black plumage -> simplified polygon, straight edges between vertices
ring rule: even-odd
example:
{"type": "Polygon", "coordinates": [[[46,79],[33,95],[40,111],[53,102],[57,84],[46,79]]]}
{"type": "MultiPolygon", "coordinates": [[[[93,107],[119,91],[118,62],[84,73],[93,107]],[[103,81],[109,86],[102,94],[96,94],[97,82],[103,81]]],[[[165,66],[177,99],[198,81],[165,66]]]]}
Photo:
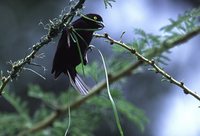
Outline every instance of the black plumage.
{"type": "Polygon", "coordinates": [[[77,90],[82,94],[85,95],[88,93],[89,89],[85,83],[83,81],[78,74],[76,70],[76,66],[80,64],[82,61],[85,66],[87,63],[87,52],[89,48],[89,45],[92,39],[94,30],[95,31],[101,29],[104,27],[102,18],[100,15],[94,14],[88,14],[81,17],[72,23],[70,27],[67,28],[67,27],[63,29],[61,37],[58,44],[56,52],[54,57],[52,71],[51,71],[54,76],[55,80],[61,73],[63,73],[69,76],[70,81],[73,87],[77,90]]]}

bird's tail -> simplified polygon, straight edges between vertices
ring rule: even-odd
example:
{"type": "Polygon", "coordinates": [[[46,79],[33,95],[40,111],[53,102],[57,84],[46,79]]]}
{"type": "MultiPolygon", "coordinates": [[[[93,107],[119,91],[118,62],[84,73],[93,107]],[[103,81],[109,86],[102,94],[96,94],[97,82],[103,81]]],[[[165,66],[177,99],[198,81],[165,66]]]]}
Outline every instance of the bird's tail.
{"type": "Polygon", "coordinates": [[[88,87],[81,78],[78,74],[75,69],[73,70],[68,70],[68,72],[67,72],[71,83],[74,88],[83,95],[87,95],[89,92],[89,88],[88,87]]]}

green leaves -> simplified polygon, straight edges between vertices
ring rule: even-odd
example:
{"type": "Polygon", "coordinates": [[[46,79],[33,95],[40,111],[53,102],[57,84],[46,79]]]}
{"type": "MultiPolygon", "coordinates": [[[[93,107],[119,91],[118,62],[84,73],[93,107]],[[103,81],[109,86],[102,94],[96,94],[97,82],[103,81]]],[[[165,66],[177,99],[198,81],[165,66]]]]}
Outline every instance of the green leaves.
{"type": "Polygon", "coordinates": [[[31,117],[29,115],[29,110],[27,106],[27,103],[21,100],[21,98],[10,92],[8,93],[4,93],[4,97],[12,106],[16,111],[15,113],[11,113],[3,112],[0,113],[0,135],[5,136],[9,136],[16,135],[16,133],[25,128],[31,126],[31,121],[30,123],[31,117]]]}
{"type": "Polygon", "coordinates": [[[145,128],[146,123],[147,125],[148,120],[146,116],[143,111],[132,104],[124,99],[120,99],[122,100],[118,100],[116,104],[118,109],[121,114],[127,118],[127,119],[135,124],[141,132],[144,132],[145,128]]]}
{"type": "Polygon", "coordinates": [[[30,121],[27,105],[27,103],[21,100],[21,98],[17,96],[13,93],[6,93],[5,92],[4,97],[14,108],[23,120],[28,122],[30,121]]]}
{"type": "Polygon", "coordinates": [[[102,77],[101,71],[102,73],[103,69],[103,67],[101,70],[101,66],[95,61],[90,64],[87,64],[86,68],[85,66],[84,68],[84,72],[83,74],[82,66],[81,65],[77,65],[79,66],[75,69],[79,72],[77,73],[81,73],[83,75],[84,73],[84,76],[88,77],[92,77],[93,80],[98,81],[100,77],[102,77]]]}
{"type": "Polygon", "coordinates": [[[200,24],[199,23],[198,17],[200,16],[200,8],[196,8],[198,9],[193,9],[190,11],[186,11],[183,15],[179,15],[177,20],[169,19],[170,23],[170,24],[161,28],[160,30],[165,32],[167,33],[174,34],[172,35],[179,33],[179,35],[182,31],[183,32],[185,33],[189,31],[194,27],[195,27],[200,24]]]}
{"type": "Polygon", "coordinates": [[[15,113],[2,113],[1,111],[0,116],[0,135],[3,136],[12,136],[17,135],[15,134],[26,127],[24,126],[28,123],[26,121],[17,114],[15,113]]]}
{"type": "MultiPolygon", "coordinates": [[[[55,94],[46,92],[43,89],[36,85],[30,85],[28,92],[29,96],[41,101],[40,105],[36,111],[32,112],[33,116],[30,116],[28,113],[29,109],[28,108],[21,99],[14,95],[10,96],[5,96],[7,100],[11,103],[18,112],[19,113],[0,113],[1,118],[0,119],[0,124],[5,124],[0,126],[0,135],[12,135],[22,131],[27,128],[31,128],[33,124],[35,124],[42,120],[55,110],[53,107],[58,108],[62,108],[63,106],[72,102],[77,98],[76,92],[71,90],[62,92],[61,94],[56,96],[55,94]]],[[[71,111],[71,124],[69,130],[69,134],[75,136],[93,136],[93,132],[103,123],[106,123],[103,121],[108,121],[110,125],[115,125],[114,116],[112,111],[112,107],[109,98],[103,94],[100,96],[95,96],[90,99],[83,105],[77,109],[71,111]],[[112,122],[109,117],[113,118],[112,122]]],[[[120,116],[125,117],[136,125],[143,132],[147,120],[144,112],[126,100],[121,93],[121,91],[114,89],[116,90],[111,90],[112,95],[115,100],[116,105],[120,116]]],[[[68,116],[66,111],[66,115],[54,121],[52,125],[46,129],[33,134],[34,136],[38,136],[42,135],[46,136],[52,134],[56,136],[63,135],[67,128],[68,122],[68,116]]]]}
{"type": "MultiPolygon", "coordinates": [[[[126,100],[121,93],[121,92],[122,91],[114,89],[116,90],[111,90],[111,93],[114,99],[115,99],[115,104],[116,102],[117,109],[121,116],[120,117],[120,119],[124,119],[122,117],[124,117],[136,125],[141,132],[143,132],[145,128],[145,126],[148,121],[147,117],[146,116],[142,110],[137,107],[126,100]]],[[[110,101],[108,97],[99,96],[95,96],[87,102],[87,103],[93,107],[93,111],[94,110],[101,114],[101,116],[103,115],[104,120],[107,120],[109,118],[111,118],[107,116],[112,116],[111,108],[112,107],[110,101]]],[[[114,123],[114,121],[111,122],[114,123]]]]}
{"type": "Polygon", "coordinates": [[[146,33],[144,30],[140,29],[134,29],[135,36],[136,38],[134,40],[132,46],[133,44],[133,48],[137,49],[135,50],[142,54],[146,53],[147,52],[154,47],[159,47],[161,42],[161,38],[160,36],[149,33],[146,33]]]}

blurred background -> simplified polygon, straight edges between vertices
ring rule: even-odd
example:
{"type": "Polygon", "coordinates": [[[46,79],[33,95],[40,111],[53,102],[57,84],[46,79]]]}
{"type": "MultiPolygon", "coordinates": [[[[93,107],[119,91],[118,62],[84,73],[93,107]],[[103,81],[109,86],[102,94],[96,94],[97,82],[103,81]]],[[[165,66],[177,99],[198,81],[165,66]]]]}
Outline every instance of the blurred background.
{"type": "MultiPolygon", "coordinates": [[[[161,77],[147,70],[145,72],[139,73],[128,77],[128,82],[123,87],[123,95],[131,102],[143,109],[150,122],[146,125],[144,133],[139,132],[133,125],[126,123],[126,133],[131,136],[135,135],[148,136],[200,136],[200,110],[199,108],[200,104],[197,100],[190,96],[185,95],[180,88],[166,82],[161,82],[161,77]]],[[[52,0],[2,0],[0,2],[0,19],[0,69],[5,73],[11,67],[8,63],[10,60],[15,61],[22,58],[30,52],[31,46],[39,40],[47,31],[38,23],[43,22],[45,25],[49,20],[59,16],[62,9],[67,8],[68,0],[62,0],[58,1],[52,0]]],[[[126,32],[123,38],[123,42],[132,42],[134,38],[133,29],[140,28],[149,33],[161,35],[163,34],[158,30],[169,23],[169,18],[176,19],[178,15],[186,11],[199,6],[200,2],[199,0],[140,0],[117,0],[112,4],[112,8],[105,9],[103,0],[94,0],[90,1],[86,1],[83,13],[97,13],[102,16],[106,27],[100,33],[106,32],[118,40],[122,32],[126,32]]],[[[199,35],[188,42],[170,50],[169,58],[171,59],[165,67],[165,70],[178,80],[183,82],[192,90],[197,91],[200,95],[200,73],[199,52],[200,48],[199,43],[199,35]]],[[[28,84],[39,84],[45,90],[49,91],[54,90],[58,91],[67,89],[68,84],[64,76],[55,81],[51,73],[51,66],[57,43],[58,37],[39,51],[45,54],[44,59],[37,59],[34,61],[46,67],[46,71],[38,67],[33,68],[39,73],[46,77],[45,81],[29,71],[25,71],[15,80],[9,85],[7,90],[15,92],[21,96],[25,96],[28,84]]],[[[113,54],[110,45],[106,46],[100,39],[93,39],[92,44],[96,45],[103,53],[107,57],[113,54]]],[[[0,97],[0,111],[7,111],[11,112],[14,110],[8,104],[5,99],[0,97]]],[[[90,56],[90,60],[95,60],[94,56],[90,56]]]]}

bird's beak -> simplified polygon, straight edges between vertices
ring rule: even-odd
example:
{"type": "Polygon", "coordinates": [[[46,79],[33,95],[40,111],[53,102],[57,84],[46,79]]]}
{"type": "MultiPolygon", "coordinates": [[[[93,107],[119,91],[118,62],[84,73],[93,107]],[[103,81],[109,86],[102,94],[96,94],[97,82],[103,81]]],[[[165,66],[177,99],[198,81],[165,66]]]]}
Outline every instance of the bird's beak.
{"type": "Polygon", "coordinates": [[[103,22],[99,22],[98,24],[99,28],[99,30],[103,29],[105,25],[104,24],[103,22]]]}

